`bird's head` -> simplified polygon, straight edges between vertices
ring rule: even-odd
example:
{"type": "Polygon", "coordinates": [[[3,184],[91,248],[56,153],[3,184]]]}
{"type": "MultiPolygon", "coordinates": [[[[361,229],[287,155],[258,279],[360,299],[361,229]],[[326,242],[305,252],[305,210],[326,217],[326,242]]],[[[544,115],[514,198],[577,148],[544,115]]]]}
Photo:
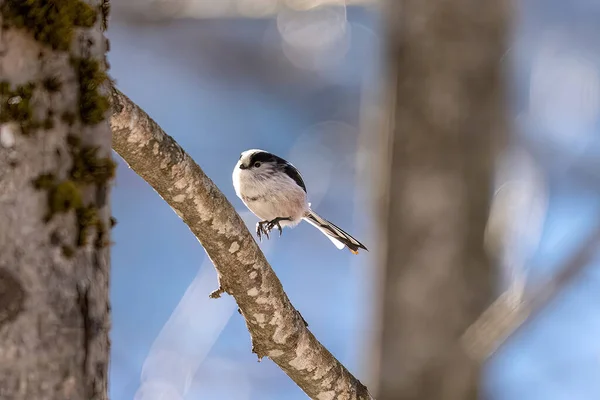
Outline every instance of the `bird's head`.
{"type": "Polygon", "coordinates": [[[266,151],[258,149],[252,149],[242,152],[235,169],[239,169],[241,173],[256,175],[263,175],[271,173],[275,170],[280,162],[278,157],[266,151]]]}

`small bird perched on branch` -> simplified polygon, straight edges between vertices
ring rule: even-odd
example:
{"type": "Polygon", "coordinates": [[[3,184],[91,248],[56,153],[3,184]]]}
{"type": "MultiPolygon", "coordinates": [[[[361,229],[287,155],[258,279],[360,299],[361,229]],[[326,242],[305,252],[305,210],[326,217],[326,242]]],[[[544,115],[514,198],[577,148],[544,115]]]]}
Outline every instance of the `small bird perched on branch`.
{"type": "Polygon", "coordinates": [[[359,248],[367,250],[364,245],[337,226],[321,217],[311,210],[307,197],[306,186],[298,170],[289,162],[271,153],[258,149],[251,149],[242,153],[234,169],[232,177],[236,194],[244,203],[249,210],[262,220],[257,223],[256,231],[257,236],[261,241],[263,233],[268,239],[270,231],[277,227],[281,236],[283,227],[294,227],[303,219],[317,228],[329,238],[339,250],[347,246],[353,254],[358,254],[359,248]]]}

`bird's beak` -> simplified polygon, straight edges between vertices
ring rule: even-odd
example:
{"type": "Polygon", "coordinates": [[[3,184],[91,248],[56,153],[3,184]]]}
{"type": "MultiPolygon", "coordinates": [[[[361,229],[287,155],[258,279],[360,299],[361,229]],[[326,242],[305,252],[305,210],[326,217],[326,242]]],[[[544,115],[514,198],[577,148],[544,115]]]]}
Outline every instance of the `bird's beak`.
{"type": "Polygon", "coordinates": [[[239,168],[243,170],[249,168],[247,167],[243,164],[241,164],[240,163],[239,168]]]}

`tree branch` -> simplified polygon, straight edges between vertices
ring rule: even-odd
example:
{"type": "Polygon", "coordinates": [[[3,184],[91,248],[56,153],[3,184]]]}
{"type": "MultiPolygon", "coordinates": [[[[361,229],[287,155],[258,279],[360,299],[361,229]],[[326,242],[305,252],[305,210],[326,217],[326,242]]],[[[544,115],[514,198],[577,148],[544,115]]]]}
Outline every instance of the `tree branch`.
{"type": "Polygon", "coordinates": [[[503,293],[478,319],[465,333],[462,339],[463,343],[472,357],[481,361],[489,357],[513,334],[524,326],[546,307],[567,285],[571,284],[574,280],[591,261],[598,251],[600,242],[600,224],[598,224],[590,235],[585,239],[583,243],[564,264],[557,274],[538,284],[520,302],[520,296],[516,296],[510,290],[503,293]]]}
{"type": "Polygon", "coordinates": [[[223,291],[234,297],[246,322],[252,341],[252,350],[260,358],[269,357],[311,398],[320,400],[339,399],[372,399],[366,387],[349,372],[313,335],[306,326],[301,316],[288,299],[279,280],[242,220],[227,199],[188,154],[143,111],[115,87],[113,91],[113,112],[111,120],[113,135],[113,148],[137,174],[150,184],[184,221],[198,239],[216,268],[219,278],[219,289],[212,294],[217,298],[223,291]]]}

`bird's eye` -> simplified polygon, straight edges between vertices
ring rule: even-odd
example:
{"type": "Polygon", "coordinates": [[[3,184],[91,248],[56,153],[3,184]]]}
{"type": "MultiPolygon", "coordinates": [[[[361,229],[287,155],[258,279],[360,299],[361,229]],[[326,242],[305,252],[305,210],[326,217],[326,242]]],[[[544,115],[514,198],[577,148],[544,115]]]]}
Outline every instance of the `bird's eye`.
{"type": "Polygon", "coordinates": [[[254,165],[255,168],[257,168],[261,166],[261,163],[259,162],[255,162],[254,165]]]}

